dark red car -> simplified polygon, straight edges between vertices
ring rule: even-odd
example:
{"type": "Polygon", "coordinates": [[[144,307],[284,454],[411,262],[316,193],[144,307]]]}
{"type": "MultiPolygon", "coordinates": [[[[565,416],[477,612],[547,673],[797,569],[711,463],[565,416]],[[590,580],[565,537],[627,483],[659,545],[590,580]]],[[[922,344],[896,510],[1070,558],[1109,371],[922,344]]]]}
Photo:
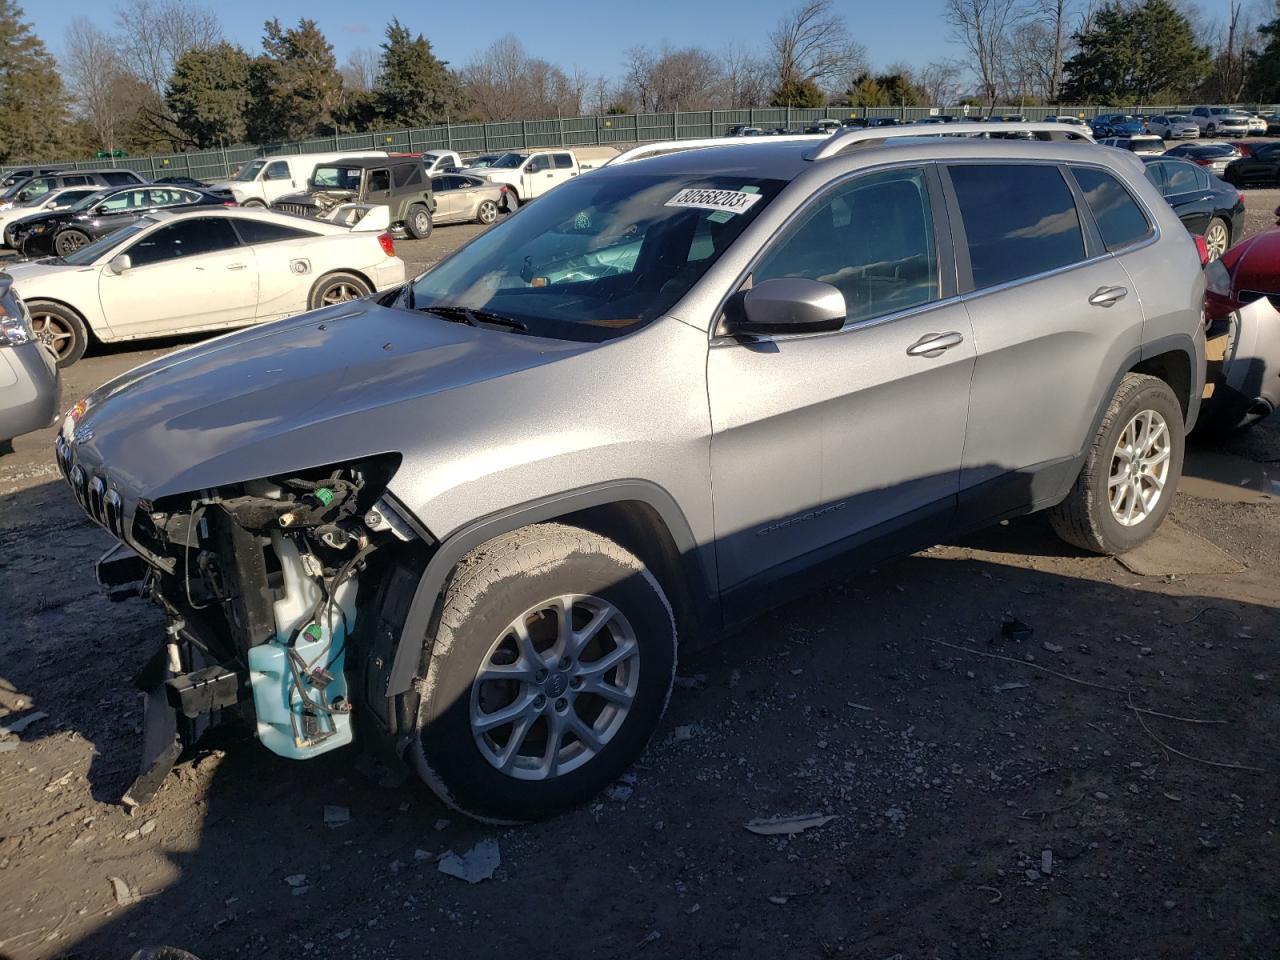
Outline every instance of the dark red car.
{"type": "Polygon", "coordinates": [[[1223,432],[1249,425],[1271,414],[1280,404],[1280,223],[1231,247],[1220,259],[1206,266],[1207,291],[1206,296],[1208,379],[1214,389],[1202,408],[1200,428],[1205,432],[1223,432]]]}

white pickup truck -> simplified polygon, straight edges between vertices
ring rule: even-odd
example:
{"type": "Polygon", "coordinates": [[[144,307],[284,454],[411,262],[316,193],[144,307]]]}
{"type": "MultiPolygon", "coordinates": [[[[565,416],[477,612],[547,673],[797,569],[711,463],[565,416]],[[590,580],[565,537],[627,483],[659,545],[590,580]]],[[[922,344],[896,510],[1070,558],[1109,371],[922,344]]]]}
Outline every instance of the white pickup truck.
{"type": "Polygon", "coordinates": [[[465,165],[459,154],[451,150],[434,150],[422,153],[422,160],[428,177],[443,173],[450,172],[460,169],[465,165]]]}
{"type": "Polygon", "coordinates": [[[514,210],[518,204],[541,196],[561,183],[578,176],[582,169],[574,153],[567,150],[554,149],[548,150],[504,153],[488,166],[462,169],[462,173],[482,178],[493,183],[507,185],[508,208],[514,210]]]}

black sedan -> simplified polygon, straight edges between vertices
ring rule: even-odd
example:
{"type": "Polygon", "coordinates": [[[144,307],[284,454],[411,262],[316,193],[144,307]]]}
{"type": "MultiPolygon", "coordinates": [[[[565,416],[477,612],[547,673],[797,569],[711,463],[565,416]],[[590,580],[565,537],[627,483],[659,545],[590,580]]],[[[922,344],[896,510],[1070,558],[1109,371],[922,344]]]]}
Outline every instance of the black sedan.
{"type": "Polygon", "coordinates": [[[1222,176],[1228,164],[1242,156],[1241,151],[1233,145],[1224,143],[1182,143],[1167,151],[1163,156],[1182,158],[1206,168],[1216,176],[1222,176]]]}
{"type": "Polygon", "coordinates": [[[1280,142],[1273,142],[1252,146],[1249,155],[1233,161],[1227,165],[1223,178],[1229,183],[1238,187],[1270,185],[1280,183],[1280,142]]]}
{"type": "Polygon", "coordinates": [[[234,206],[226,197],[183,187],[152,185],[144,187],[128,187],[103,191],[88,198],[70,209],[44,214],[14,223],[10,245],[25,257],[53,254],[65,256],[93,241],[135,221],[146,214],[159,210],[180,210],[206,206],[234,206]]]}
{"type": "Polygon", "coordinates": [[[1166,154],[1162,156],[1143,157],[1148,179],[1157,187],[1191,234],[1203,237],[1211,260],[1218,260],[1235,239],[1241,237],[1244,226],[1244,201],[1237,189],[1207,172],[1205,168],[1185,159],[1173,158],[1166,154]]]}

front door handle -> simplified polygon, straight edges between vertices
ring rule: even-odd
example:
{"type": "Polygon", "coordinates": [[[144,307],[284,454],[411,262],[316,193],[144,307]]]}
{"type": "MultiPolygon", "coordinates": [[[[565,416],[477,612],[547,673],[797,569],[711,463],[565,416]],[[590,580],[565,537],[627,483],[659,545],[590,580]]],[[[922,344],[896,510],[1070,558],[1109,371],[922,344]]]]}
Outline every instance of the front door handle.
{"type": "Polygon", "coordinates": [[[1088,302],[1092,305],[1107,308],[1113,306],[1127,295],[1128,289],[1122,286],[1104,286],[1099,288],[1089,297],[1088,302]]]}
{"type": "Polygon", "coordinates": [[[961,333],[954,331],[949,332],[926,334],[906,349],[906,353],[910,356],[921,356],[929,358],[939,357],[945,351],[962,343],[964,338],[961,333]]]}
{"type": "Polygon", "coordinates": [[[247,265],[244,263],[233,263],[227,265],[226,268],[228,270],[240,270],[245,269],[247,265]]]}

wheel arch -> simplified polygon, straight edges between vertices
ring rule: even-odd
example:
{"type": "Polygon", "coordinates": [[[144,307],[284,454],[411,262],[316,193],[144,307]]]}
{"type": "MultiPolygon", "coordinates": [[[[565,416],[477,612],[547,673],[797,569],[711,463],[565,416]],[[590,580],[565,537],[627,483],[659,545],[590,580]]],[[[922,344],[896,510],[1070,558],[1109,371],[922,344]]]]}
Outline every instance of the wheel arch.
{"type": "MultiPolygon", "coordinates": [[[[1165,344],[1166,349],[1143,358],[1130,366],[1128,372],[1150,375],[1162,380],[1173,390],[1179,401],[1185,422],[1190,423],[1193,411],[1192,397],[1194,385],[1192,352],[1190,346],[1185,347],[1165,344]]],[[[1196,405],[1198,410],[1198,397],[1196,405]]]]}
{"type": "Polygon", "coordinates": [[[51,304],[69,311],[79,318],[84,324],[91,341],[108,342],[112,339],[109,335],[104,337],[95,326],[93,320],[82,310],[70,303],[56,296],[36,295],[29,299],[23,298],[29,310],[34,305],[45,303],[51,304]]]}
{"type": "Polygon", "coordinates": [[[308,294],[308,303],[310,303],[321,283],[328,278],[337,274],[348,274],[358,278],[368,287],[371,293],[377,292],[376,284],[365,272],[359,269],[347,267],[335,267],[320,274],[313,283],[308,294]]]}
{"type": "Polygon", "coordinates": [[[587,529],[614,540],[638,556],[654,574],[673,604],[679,629],[697,634],[715,634],[721,625],[713,578],[702,558],[688,521],[672,496],[654,483],[642,480],[620,480],[581,488],[499,511],[467,524],[442,540],[434,550],[418,582],[387,674],[386,697],[393,697],[411,691],[421,660],[421,649],[434,628],[451,571],[466,554],[499,536],[527,526],[553,521],[587,529]]]}

